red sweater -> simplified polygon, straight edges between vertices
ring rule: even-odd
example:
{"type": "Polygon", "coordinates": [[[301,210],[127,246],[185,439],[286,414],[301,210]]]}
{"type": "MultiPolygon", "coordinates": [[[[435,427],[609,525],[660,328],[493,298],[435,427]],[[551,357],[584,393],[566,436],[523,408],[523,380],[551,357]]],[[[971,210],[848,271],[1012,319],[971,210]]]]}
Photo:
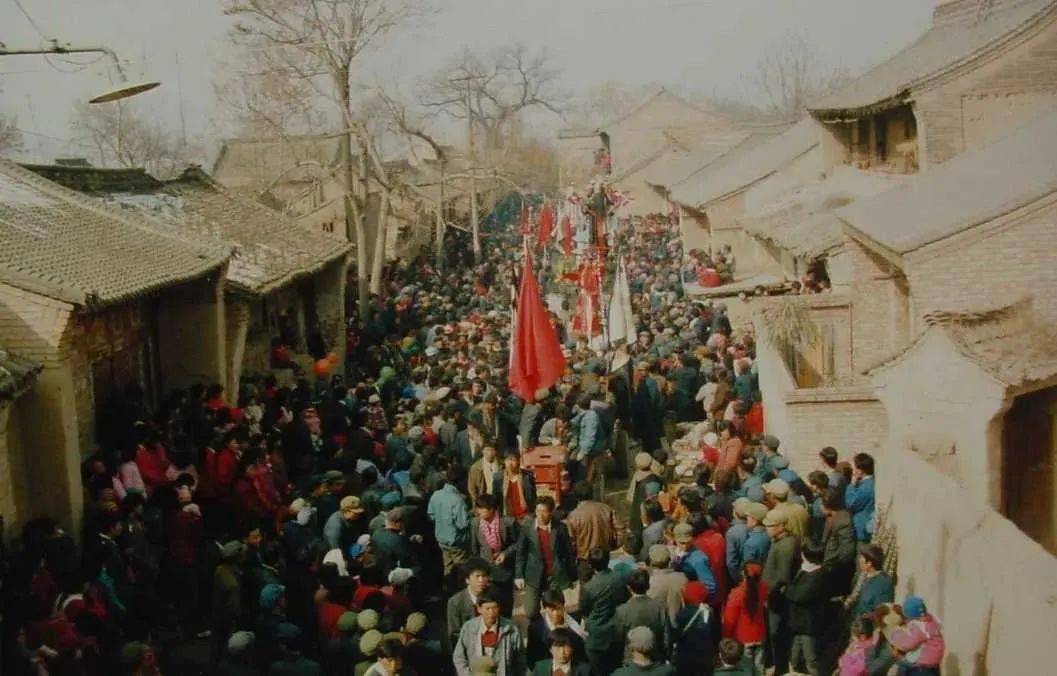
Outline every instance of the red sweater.
{"type": "Polygon", "coordinates": [[[714,594],[710,594],[709,604],[718,610],[726,599],[727,593],[727,574],[725,562],[726,549],[724,536],[715,530],[705,530],[693,539],[697,549],[707,555],[712,573],[716,584],[716,590],[714,594]]]}
{"type": "Polygon", "coordinates": [[[723,638],[732,638],[743,644],[762,643],[766,637],[765,614],[765,601],[768,595],[768,588],[762,580],[758,582],[758,602],[756,613],[750,615],[744,605],[744,600],[746,588],[744,581],[730,592],[723,612],[722,633],[723,638]]]}

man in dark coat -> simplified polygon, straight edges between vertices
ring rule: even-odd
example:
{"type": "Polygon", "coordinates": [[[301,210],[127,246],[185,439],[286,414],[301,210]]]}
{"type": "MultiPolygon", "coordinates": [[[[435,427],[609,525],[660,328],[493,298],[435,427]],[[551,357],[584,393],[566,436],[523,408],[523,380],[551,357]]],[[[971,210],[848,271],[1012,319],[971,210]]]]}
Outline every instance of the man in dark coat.
{"type": "Polygon", "coordinates": [[[620,648],[621,642],[615,632],[614,621],[616,610],[626,598],[627,593],[625,585],[618,574],[609,568],[609,552],[601,548],[596,548],[589,551],[588,562],[595,574],[582,586],[580,608],[588,635],[585,643],[588,656],[593,672],[597,674],[607,674],[612,672],[620,662],[620,648]]]}
{"type": "Polygon", "coordinates": [[[843,489],[839,487],[830,487],[822,495],[822,509],[825,520],[821,540],[823,551],[822,567],[826,590],[827,598],[847,595],[851,590],[851,582],[855,572],[856,544],[853,526],[850,513],[843,508],[843,489]]]}
{"type": "Polygon", "coordinates": [[[767,513],[763,523],[772,542],[762,573],[762,578],[769,591],[767,618],[768,646],[775,672],[784,675],[788,670],[789,654],[791,638],[788,620],[788,604],[784,596],[785,588],[793,579],[800,564],[799,544],[795,536],[786,532],[785,527],[787,516],[784,511],[772,510],[767,513]]]}
{"type": "Polygon", "coordinates": [[[539,660],[532,671],[532,676],[552,676],[560,672],[568,676],[591,676],[591,668],[581,657],[576,654],[575,645],[577,637],[571,630],[560,627],[551,632],[549,642],[550,658],[539,660]]]}
{"type": "Polygon", "coordinates": [[[631,597],[615,611],[614,628],[617,637],[623,639],[632,628],[643,626],[649,628],[657,639],[657,653],[653,657],[657,658],[666,656],[670,645],[671,631],[669,615],[664,604],[648,596],[650,576],[645,569],[635,569],[628,578],[627,586],[631,597]]]}
{"type": "Polygon", "coordinates": [[[375,531],[371,536],[371,546],[377,567],[387,576],[394,568],[401,567],[410,568],[417,576],[421,570],[420,562],[416,560],[410,540],[403,532],[406,519],[405,508],[398,507],[390,510],[386,513],[384,528],[375,531]]]}
{"type": "Polygon", "coordinates": [[[783,594],[788,604],[788,629],[791,636],[790,667],[799,673],[798,664],[802,656],[804,662],[804,673],[815,674],[819,673],[817,654],[818,639],[821,633],[820,625],[822,605],[824,601],[823,572],[821,567],[822,551],[816,545],[806,544],[802,550],[802,564],[791,582],[785,587],[783,594]]]}
{"type": "Polygon", "coordinates": [[[575,564],[575,554],[566,525],[553,519],[554,501],[550,496],[543,496],[536,502],[535,519],[526,520],[522,527],[522,534],[517,551],[515,586],[524,590],[524,612],[530,620],[538,615],[541,590],[553,586],[561,590],[570,585],[576,579],[575,564]]]}
{"type": "Polygon", "coordinates": [[[515,518],[498,515],[498,501],[494,495],[485,493],[478,496],[474,504],[476,515],[470,522],[470,556],[491,562],[490,575],[491,581],[498,591],[504,612],[509,613],[512,609],[515,568],[521,536],[521,530],[515,518]],[[493,548],[488,539],[488,533],[494,533],[497,548],[493,548]]]}

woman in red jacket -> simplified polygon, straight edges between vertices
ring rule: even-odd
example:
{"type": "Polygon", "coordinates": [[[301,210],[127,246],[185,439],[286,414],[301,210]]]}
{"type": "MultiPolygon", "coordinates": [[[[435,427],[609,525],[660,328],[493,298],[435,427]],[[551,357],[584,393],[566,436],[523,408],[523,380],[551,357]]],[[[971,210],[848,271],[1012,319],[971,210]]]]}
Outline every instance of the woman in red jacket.
{"type": "Polygon", "coordinates": [[[765,614],[765,604],[768,594],[767,586],[762,580],[762,564],[750,560],[743,565],[743,581],[730,592],[723,612],[722,637],[735,639],[744,645],[746,654],[750,655],[757,666],[758,673],[763,673],[763,646],[766,635],[765,614]]]}

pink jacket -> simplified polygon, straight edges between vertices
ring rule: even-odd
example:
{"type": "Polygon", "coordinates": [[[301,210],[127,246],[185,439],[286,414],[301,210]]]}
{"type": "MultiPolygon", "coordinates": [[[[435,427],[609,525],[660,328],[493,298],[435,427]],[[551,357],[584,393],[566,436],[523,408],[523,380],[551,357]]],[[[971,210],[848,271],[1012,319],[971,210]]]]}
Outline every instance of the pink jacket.
{"type": "Polygon", "coordinates": [[[919,667],[932,667],[939,666],[945,653],[945,643],[942,633],[942,626],[933,616],[926,614],[920,618],[909,620],[906,624],[891,633],[891,644],[906,656],[905,660],[919,667]]]}

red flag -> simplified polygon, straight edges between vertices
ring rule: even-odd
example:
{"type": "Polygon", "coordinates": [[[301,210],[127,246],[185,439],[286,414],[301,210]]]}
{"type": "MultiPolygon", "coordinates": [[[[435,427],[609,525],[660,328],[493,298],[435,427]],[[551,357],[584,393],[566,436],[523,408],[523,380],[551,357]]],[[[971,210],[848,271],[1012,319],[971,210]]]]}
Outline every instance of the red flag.
{"type": "Polygon", "coordinates": [[[553,386],[563,374],[566,363],[558,339],[539,294],[539,290],[532,266],[531,252],[526,244],[514,329],[512,336],[510,367],[508,380],[511,390],[526,401],[532,401],[537,390],[553,386]]]}
{"type": "Polygon", "coordinates": [[[538,248],[545,248],[551,237],[554,225],[554,213],[550,204],[545,204],[542,209],[539,216],[537,237],[538,235],[537,244],[538,248]]]}
{"type": "Polygon", "coordinates": [[[573,236],[570,216],[566,215],[561,219],[561,244],[565,255],[571,255],[573,250],[573,236]]]}

